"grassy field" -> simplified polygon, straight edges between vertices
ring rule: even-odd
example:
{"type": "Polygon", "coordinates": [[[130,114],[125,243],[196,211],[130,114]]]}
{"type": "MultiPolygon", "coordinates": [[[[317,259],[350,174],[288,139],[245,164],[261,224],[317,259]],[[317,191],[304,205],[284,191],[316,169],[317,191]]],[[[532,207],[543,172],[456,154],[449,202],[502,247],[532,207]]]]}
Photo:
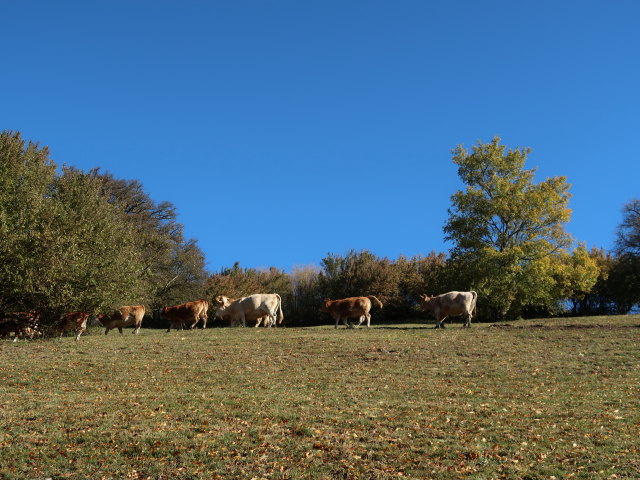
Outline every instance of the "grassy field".
{"type": "Polygon", "coordinates": [[[587,479],[640,478],[640,316],[528,321],[506,324],[482,324],[466,330],[456,323],[441,331],[423,323],[375,326],[368,330],[325,327],[272,329],[211,329],[176,333],[143,329],[140,335],[102,335],[97,328],[77,343],[71,338],[0,344],[0,478],[44,479],[213,479],[345,479],[432,478],[587,479]]]}

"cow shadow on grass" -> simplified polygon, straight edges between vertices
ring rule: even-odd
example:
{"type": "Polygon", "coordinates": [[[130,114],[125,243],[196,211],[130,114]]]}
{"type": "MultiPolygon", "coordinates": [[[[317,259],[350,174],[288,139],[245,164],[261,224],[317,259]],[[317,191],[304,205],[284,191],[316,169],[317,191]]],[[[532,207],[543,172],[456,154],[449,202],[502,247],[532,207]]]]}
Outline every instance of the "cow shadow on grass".
{"type": "Polygon", "coordinates": [[[381,326],[371,326],[376,329],[391,330],[411,331],[415,330],[431,330],[436,328],[432,324],[432,326],[425,325],[407,326],[398,326],[385,325],[381,326]]]}

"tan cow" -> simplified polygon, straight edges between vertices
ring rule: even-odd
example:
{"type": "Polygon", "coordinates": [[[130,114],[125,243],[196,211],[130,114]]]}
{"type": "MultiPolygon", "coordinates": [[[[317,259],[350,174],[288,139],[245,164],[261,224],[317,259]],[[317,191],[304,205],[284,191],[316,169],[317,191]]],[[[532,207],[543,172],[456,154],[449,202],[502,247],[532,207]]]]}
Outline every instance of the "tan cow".
{"type": "Polygon", "coordinates": [[[60,334],[61,338],[66,331],[74,329],[76,335],[76,341],[78,341],[81,335],[86,329],[89,313],[79,311],[77,312],[70,312],[61,317],[55,327],[55,331],[60,334]]]}
{"type": "MultiPolygon", "coordinates": [[[[216,315],[221,318],[229,317],[232,325],[238,322],[245,328],[247,320],[258,320],[268,315],[268,327],[274,327],[282,323],[284,317],[282,307],[282,303],[280,295],[274,293],[272,294],[256,294],[233,300],[225,296],[220,296],[216,297],[216,315]]],[[[261,323],[257,322],[256,327],[261,323]]]]}
{"type": "Polygon", "coordinates": [[[110,314],[98,314],[96,317],[105,328],[105,335],[107,335],[111,329],[117,328],[121,335],[123,332],[123,327],[133,326],[135,327],[133,333],[138,334],[140,330],[143,318],[145,314],[145,309],[144,305],[139,305],[135,306],[124,306],[110,314]]]}
{"type": "Polygon", "coordinates": [[[336,300],[331,300],[325,299],[319,310],[329,313],[335,321],[335,328],[337,328],[341,319],[347,328],[351,327],[347,320],[349,318],[359,317],[358,328],[366,318],[368,328],[370,324],[371,317],[370,312],[372,305],[371,299],[375,300],[380,308],[383,308],[383,304],[374,296],[366,296],[364,297],[352,297],[336,300]]]}
{"type": "Polygon", "coordinates": [[[171,328],[183,330],[186,324],[192,329],[193,329],[201,318],[206,328],[208,301],[204,300],[198,300],[174,306],[163,307],[160,311],[160,318],[168,320],[169,324],[167,332],[170,332],[171,328]]]}
{"type": "Polygon", "coordinates": [[[209,303],[206,299],[201,299],[193,302],[200,308],[196,322],[191,325],[190,328],[191,329],[195,328],[196,325],[199,320],[203,320],[203,329],[205,329],[207,324],[208,319],[208,315],[209,303]]]}
{"type": "Polygon", "coordinates": [[[465,292],[452,291],[447,293],[431,297],[425,294],[419,295],[421,306],[424,310],[432,312],[436,319],[436,324],[435,328],[445,328],[443,322],[447,317],[463,315],[465,320],[464,327],[470,327],[472,318],[476,313],[476,308],[477,294],[475,291],[465,292]]]}

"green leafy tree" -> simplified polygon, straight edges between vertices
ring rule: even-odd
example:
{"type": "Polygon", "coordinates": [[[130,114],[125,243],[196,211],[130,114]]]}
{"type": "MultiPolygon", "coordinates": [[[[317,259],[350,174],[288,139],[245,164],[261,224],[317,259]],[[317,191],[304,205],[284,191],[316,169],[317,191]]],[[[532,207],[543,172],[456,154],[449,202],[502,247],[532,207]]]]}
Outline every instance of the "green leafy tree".
{"type": "Polygon", "coordinates": [[[205,284],[207,277],[204,255],[194,239],[186,240],[183,235],[183,226],[178,222],[174,205],[168,202],[155,202],[144,190],[140,181],[117,179],[108,173],[101,173],[97,168],[89,173],[101,186],[103,196],[117,209],[126,225],[126,232],[133,240],[140,254],[141,266],[140,277],[146,284],[144,301],[154,310],[163,306],[186,302],[205,296],[205,284]]]}
{"type": "Polygon", "coordinates": [[[203,295],[206,276],[203,255],[194,240],[185,240],[173,206],[167,202],[155,203],[144,191],[138,181],[117,180],[96,170],[87,173],[71,167],[63,167],[59,173],[54,162],[50,160],[48,149],[22,139],[19,133],[5,131],[0,134],[0,313],[30,310],[39,311],[44,325],[54,323],[61,314],[72,310],[105,311],[127,304],[142,303],[154,307],[199,298],[203,295]]]}
{"type": "Polygon", "coordinates": [[[444,228],[445,238],[453,243],[452,260],[460,275],[458,289],[475,289],[479,295],[479,307],[498,317],[518,318],[526,305],[544,305],[551,308],[556,301],[555,268],[558,257],[572,242],[563,225],[570,219],[568,184],[565,177],[553,177],[534,184],[535,169],[525,169],[524,164],[531,149],[507,149],[496,136],[490,143],[478,143],[470,152],[460,146],[453,150],[453,161],[458,167],[458,173],[466,188],[453,194],[448,221],[444,228]]]}
{"type": "Polygon", "coordinates": [[[50,160],[48,148],[23,140],[19,132],[3,131],[0,135],[0,308],[3,312],[32,309],[33,305],[29,298],[34,288],[29,287],[29,292],[25,295],[25,286],[34,283],[38,275],[39,259],[34,255],[51,212],[51,190],[56,174],[56,165],[50,160]]]}
{"type": "Polygon", "coordinates": [[[140,266],[138,253],[128,236],[121,234],[127,230],[117,210],[103,198],[99,185],[91,177],[73,169],[63,168],[61,176],[56,174],[56,166],[49,158],[47,149],[23,140],[19,133],[3,132],[0,137],[0,229],[2,236],[0,243],[0,303],[3,311],[35,310],[41,314],[43,325],[54,323],[62,313],[74,310],[96,311],[103,308],[111,308],[122,301],[138,298],[143,289],[138,274],[140,266]]]}

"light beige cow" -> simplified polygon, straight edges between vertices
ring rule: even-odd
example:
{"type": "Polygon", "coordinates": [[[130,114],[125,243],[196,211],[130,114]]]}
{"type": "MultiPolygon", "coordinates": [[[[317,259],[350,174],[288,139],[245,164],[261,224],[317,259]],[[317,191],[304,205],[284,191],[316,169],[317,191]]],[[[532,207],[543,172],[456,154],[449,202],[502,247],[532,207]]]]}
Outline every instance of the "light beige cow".
{"type": "MultiPolygon", "coordinates": [[[[261,326],[266,327],[270,327],[269,322],[269,314],[262,314],[262,312],[256,312],[257,317],[249,316],[245,316],[245,322],[248,323],[254,321],[257,323],[254,325],[256,328],[261,326]]],[[[232,327],[239,327],[239,320],[235,319],[229,314],[222,316],[217,315],[215,316],[232,327]]],[[[232,302],[233,300],[229,300],[232,302]]]]}
{"type": "Polygon", "coordinates": [[[433,313],[436,319],[436,324],[435,328],[444,328],[444,320],[450,316],[457,316],[462,315],[465,320],[464,327],[470,327],[472,317],[476,315],[476,309],[477,293],[474,291],[465,292],[454,291],[432,297],[425,294],[420,295],[420,302],[423,309],[433,313]]]}
{"type": "MultiPolygon", "coordinates": [[[[221,318],[229,317],[232,325],[237,322],[246,328],[246,321],[255,319],[258,320],[266,315],[268,316],[268,327],[274,327],[281,324],[284,318],[282,307],[282,303],[280,295],[274,293],[272,294],[256,294],[233,300],[225,296],[219,296],[215,298],[216,306],[216,315],[221,318]]],[[[257,322],[256,327],[261,323],[257,322]]]]}

